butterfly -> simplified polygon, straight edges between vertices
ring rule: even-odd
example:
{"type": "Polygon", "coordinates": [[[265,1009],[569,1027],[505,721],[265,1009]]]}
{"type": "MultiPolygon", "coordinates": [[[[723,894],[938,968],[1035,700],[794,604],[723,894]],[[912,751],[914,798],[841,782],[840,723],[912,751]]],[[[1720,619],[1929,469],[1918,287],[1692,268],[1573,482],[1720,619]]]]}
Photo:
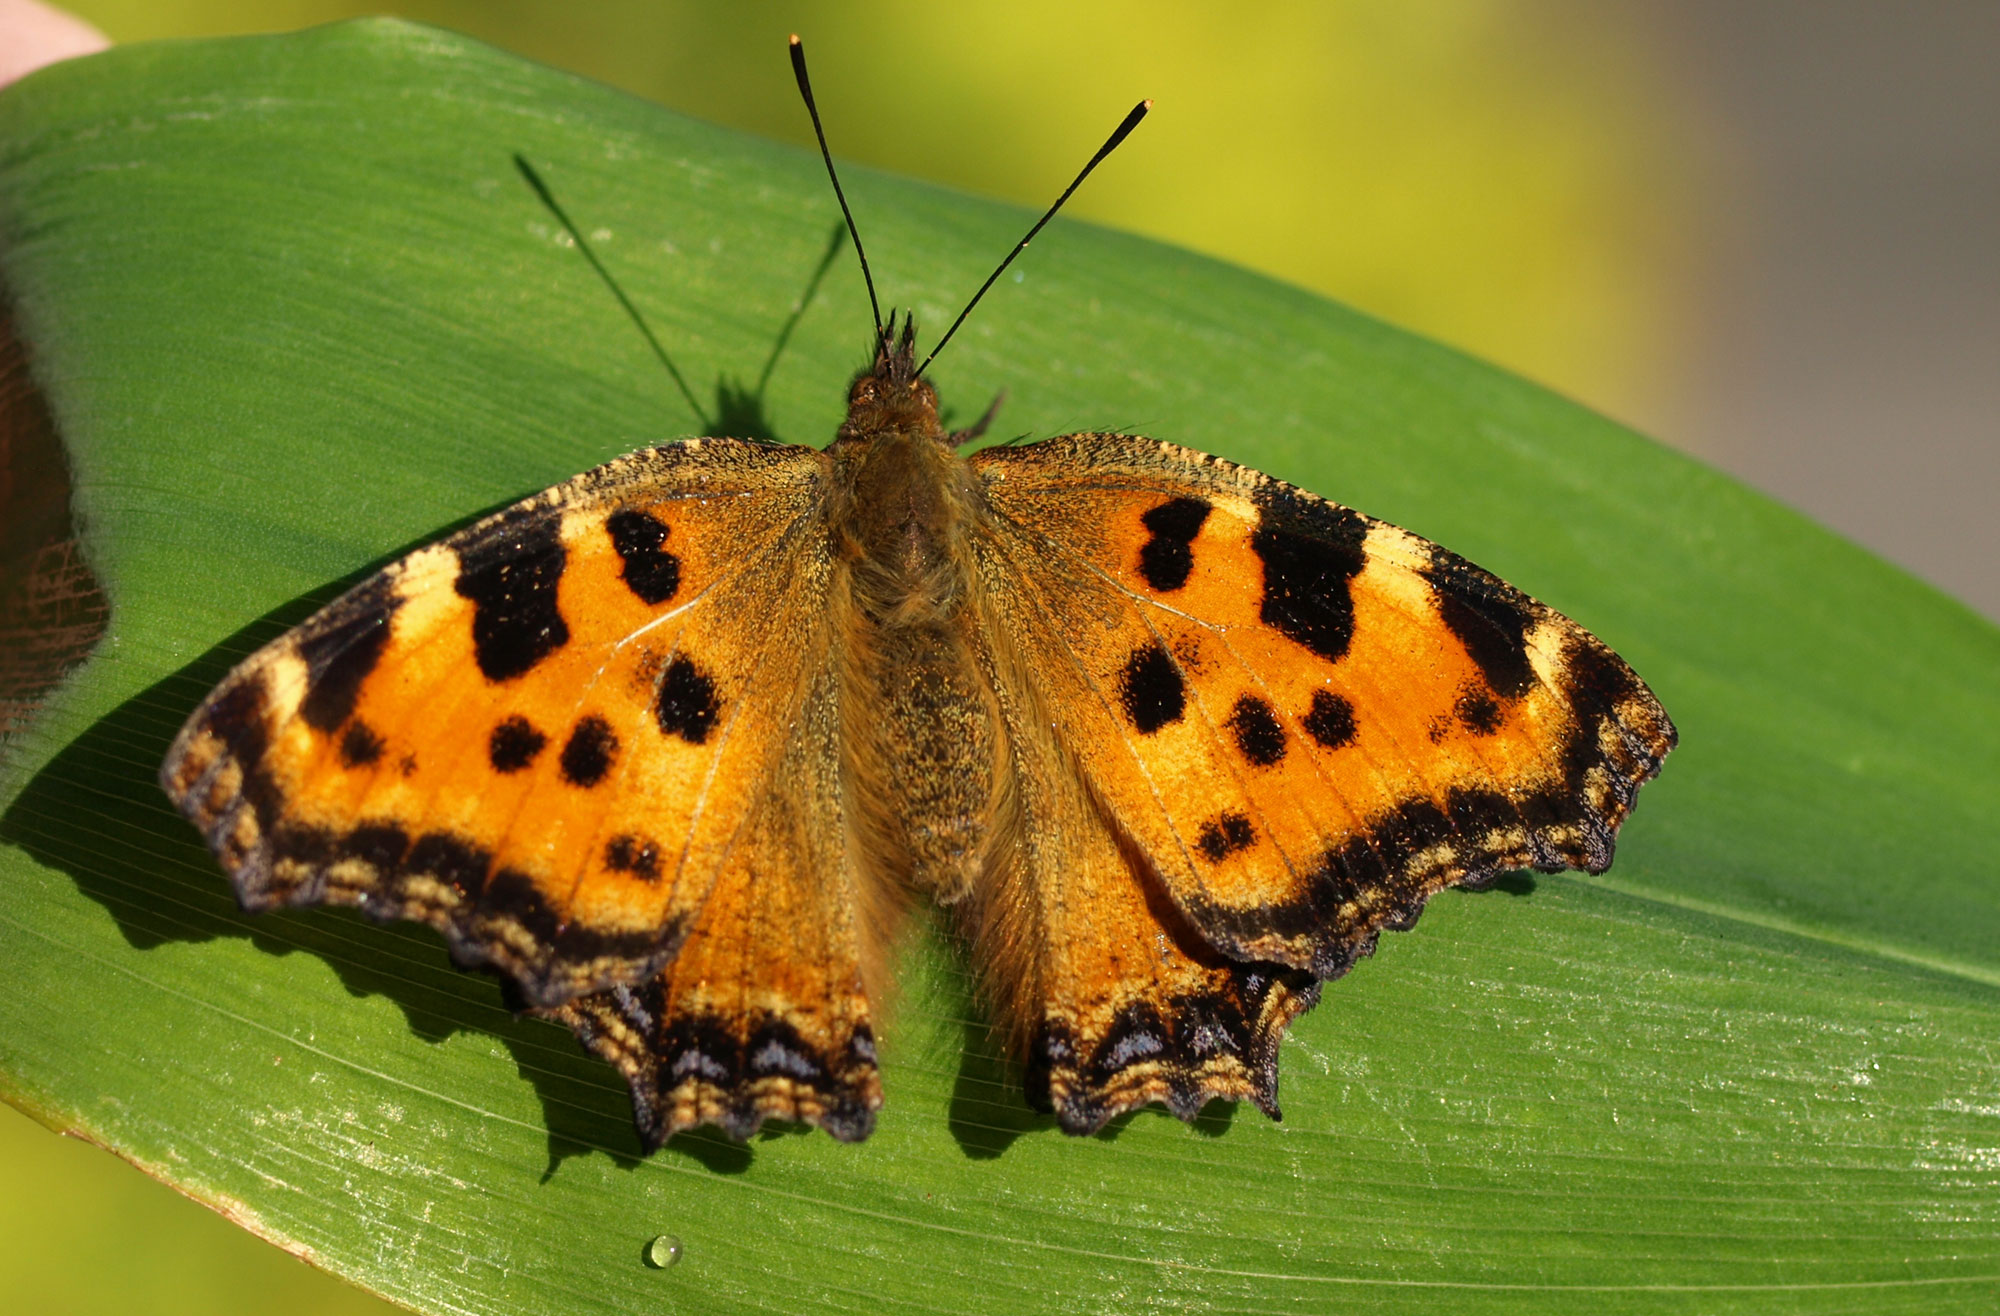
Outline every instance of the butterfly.
{"type": "MultiPolygon", "coordinates": [[[[827,448],[705,437],[633,453],[520,502],[394,563],[241,663],[194,712],[162,765],[163,789],[204,834],[248,910],[326,904],[431,924],[461,962],[499,971],[534,1011],[563,1022],[628,1080],[647,1148],[704,1123],[743,1139],[774,1117],[865,1139],[883,1102],[871,1004],[882,999],[889,942],[912,900],[950,910],[1034,1105],[1075,1135],[1153,1102],[1190,1121],[1210,1100],[1250,1100],[1276,1119],[1279,1045],[1288,1027],[1388,929],[1408,929],[1437,890],[1483,886],[1513,868],[1605,870],[1619,826],[1677,739],[1663,706],[1617,654],[1572,621],[1440,546],[1259,472],[1153,438],[1090,432],[960,454],[974,431],[947,432],[933,387],[916,355],[914,323],[877,314],[872,363],[851,382],[845,421],[827,448]]],[[[795,37],[793,66],[833,173],[795,37]]],[[[1140,105],[1062,197],[1138,123],[1140,105]]]]}

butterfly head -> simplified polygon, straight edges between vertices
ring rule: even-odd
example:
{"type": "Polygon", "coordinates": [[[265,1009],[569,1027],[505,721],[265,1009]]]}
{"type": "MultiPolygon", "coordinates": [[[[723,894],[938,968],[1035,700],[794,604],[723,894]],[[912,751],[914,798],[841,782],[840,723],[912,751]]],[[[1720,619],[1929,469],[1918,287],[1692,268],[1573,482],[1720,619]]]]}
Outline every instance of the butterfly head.
{"type": "Polygon", "coordinates": [[[898,333],[892,311],[888,328],[878,339],[873,366],[856,377],[850,389],[848,414],[838,436],[844,439],[865,438],[894,434],[945,440],[946,436],[939,418],[936,389],[919,375],[914,352],[914,320],[906,315],[898,333]]]}

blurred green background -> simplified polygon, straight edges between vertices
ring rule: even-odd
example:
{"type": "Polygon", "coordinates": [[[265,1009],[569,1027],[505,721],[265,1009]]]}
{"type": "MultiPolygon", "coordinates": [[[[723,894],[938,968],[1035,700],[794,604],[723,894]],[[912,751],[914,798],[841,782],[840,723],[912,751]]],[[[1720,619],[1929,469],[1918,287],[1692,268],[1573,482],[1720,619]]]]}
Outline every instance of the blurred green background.
{"type": "MultiPolygon", "coordinates": [[[[804,144],[810,135],[782,50],[788,31],[806,36],[830,136],[839,155],[1031,206],[1046,203],[1136,98],[1154,96],[1157,112],[1072,204],[1072,214],[1208,252],[1297,283],[1488,358],[1733,469],[2000,616],[2000,530],[1986,505],[2000,472],[1990,417],[2000,413],[2000,326],[2000,262],[1976,221],[2000,195],[2000,147],[1978,125],[2000,122],[2000,6],[1918,6],[1891,23],[1863,3],[1587,3],[1583,0],[1403,0],[1402,4],[1023,1],[1003,6],[876,3],[680,3],[451,0],[383,6],[323,0],[83,0],[68,7],[119,41],[290,29],[386,9],[453,28],[713,121],[804,144]]],[[[363,1312],[383,1305],[297,1263],[87,1146],[54,1138],[0,1105],[0,1295],[18,1312],[363,1312]]],[[[875,251],[885,300],[896,300],[897,252],[875,251]]]]}

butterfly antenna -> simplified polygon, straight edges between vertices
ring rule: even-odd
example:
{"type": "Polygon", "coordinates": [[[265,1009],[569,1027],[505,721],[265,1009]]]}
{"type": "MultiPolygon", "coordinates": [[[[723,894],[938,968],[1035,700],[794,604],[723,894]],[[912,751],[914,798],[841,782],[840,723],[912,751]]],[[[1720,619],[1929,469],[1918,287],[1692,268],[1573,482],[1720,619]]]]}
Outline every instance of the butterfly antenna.
{"type": "Polygon", "coordinates": [[[1069,185],[986,280],[947,330],[916,372],[918,377],[939,354],[984,295],[1099,164],[1125,140],[1152,107],[1153,101],[1147,98],[1135,106],[1069,185]]]}
{"type": "Polygon", "coordinates": [[[603,264],[539,175],[523,155],[516,153],[513,158],[518,170],[546,208],[555,216],[589,264],[608,288],[642,335],[656,357],[666,370],[702,425],[708,427],[708,419],[686,382],[637,308],[603,264]]]}
{"type": "Polygon", "coordinates": [[[795,33],[789,37],[790,56],[799,90],[809,112],[824,162],[859,260],[869,296],[878,346],[887,342],[875,287],[863,246],[835,170],[810,84],[801,39],[795,33]]]}

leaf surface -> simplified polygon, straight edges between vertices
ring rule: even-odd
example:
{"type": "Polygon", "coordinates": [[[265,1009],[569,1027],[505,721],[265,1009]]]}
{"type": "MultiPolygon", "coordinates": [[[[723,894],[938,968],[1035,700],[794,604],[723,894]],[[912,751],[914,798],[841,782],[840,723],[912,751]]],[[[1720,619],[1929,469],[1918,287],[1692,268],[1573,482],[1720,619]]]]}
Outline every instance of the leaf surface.
{"type": "MultiPolygon", "coordinates": [[[[1451,893],[1328,994],[1284,1049],[1284,1124],[1215,1107],[1194,1130],[1151,1112],[1079,1141],[1026,1111],[978,1017],[959,953],[937,936],[914,938],[884,1056],[889,1105],[866,1145],[778,1132],[740,1148],[703,1133],[640,1160],[620,1082],[554,1025],[511,1018],[493,980],[453,972],[435,935],[325,911],[249,918],[152,778],[178,724],[231,665],[369,570],[450,526],[638,445],[719,429],[825,442],[866,346],[866,300],[843,256],[756,387],[839,222],[818,163],[429,29],[376,21],[281,37],[126,48],[42,73],[0,96],[0,275],[66,461],[77,542],[110,610],[103,636],[0,748],[0,1091],[50,1124],[79,1131],[315,1262],[422,1311],[1083,1310],[1590,1312],[1990,1311],[2000,1283],[2000,633],[1965,609],[1757,494],[1541,390],[1313,297],[1192,255],[1073,223],[1051,228],[963,331],[934,374],[964,424],[1004,387],[1001,434],[1120,427],[1231,456],[1444,542],[1583,622],[1623,652],[1674,712],[1684,744],[1645,795],[1606,878],[1543,877],[1480,895],[1451,893]],[[694,392],[696,415],[514,169],[529,158],[643,311],[694,392]],[[663,1233],[681,1240],[680,1264],[656,1270],[643,1253],[663,1233]]],[[[1024,225],[1017,211],[855,170],[846,179],[887,299],[939,329],[1024,225]]]]}

